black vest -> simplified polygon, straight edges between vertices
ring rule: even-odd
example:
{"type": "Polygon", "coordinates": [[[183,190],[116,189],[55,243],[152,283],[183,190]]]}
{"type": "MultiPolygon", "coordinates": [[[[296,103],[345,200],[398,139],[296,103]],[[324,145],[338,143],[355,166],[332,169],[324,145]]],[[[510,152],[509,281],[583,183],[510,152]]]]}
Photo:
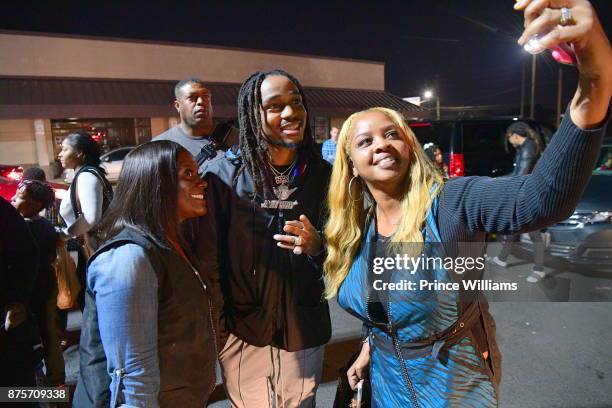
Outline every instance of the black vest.
{"type": "MultiPolygon", "coordinates": [[[[158,351],[160,378],[160,392],[158,398],[161,407],[203,407],[214,389],[216,381],[215,368],[217,346],[215,340],[216,329],[212,325],[213,320],[208,286],[204,280],[206,291],[189,265],[174,252],[158,247],[150,240],[130,229],[126,229],[105,244],[89,259],[90,264],[100,253],[127,244],[137,244],[144,249],[156,273],[159,285],[158,294],[158,351]]],[[[80,370],[77,388],[73,403],[74,407],[107,407],[111,406],[110,391],[111,377],[107,370],[106,359],[100,338],[95,295],[89,286],[87,287],[80,342],[80,370]]],[[[121,403],[121,382],[120,389],[117,406],[121,403]]]]}

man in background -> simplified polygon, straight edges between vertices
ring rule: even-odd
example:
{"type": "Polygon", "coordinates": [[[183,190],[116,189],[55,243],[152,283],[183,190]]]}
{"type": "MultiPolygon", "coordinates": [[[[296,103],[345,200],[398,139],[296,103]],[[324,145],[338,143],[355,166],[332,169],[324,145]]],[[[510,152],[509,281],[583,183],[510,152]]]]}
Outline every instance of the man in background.
{"type": "Polygon", "coordinates": [[[322,155],[324,159],[328,162],[333,165],[335,158],[337,141],[338,139],[339,131],[338,127],[333,126],[330,131],[330,138],[325,141],[322,146],[322,155]]]}
{"type": "Polygon", "coordinates": [[[175,87],[175,98],[174,105],[181,119],[178,125],[156,136],[153,140],[169,140],[178,143],[190,152],[195,157],[200,169],[206,161],[219,155],[229,147],[238,143],[238,135],[237,130],[226,124],[219,124],[215,126],[213,119],[212,94],[200,78],[190,77],[179,81],[175,87]]]}

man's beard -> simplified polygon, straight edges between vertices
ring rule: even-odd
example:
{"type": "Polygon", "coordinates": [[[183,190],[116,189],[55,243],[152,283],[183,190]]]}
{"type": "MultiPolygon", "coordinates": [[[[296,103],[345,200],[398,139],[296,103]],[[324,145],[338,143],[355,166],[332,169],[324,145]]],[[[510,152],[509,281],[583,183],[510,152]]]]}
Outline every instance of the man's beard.
{"type": "Polygon", "coordinates": [[[269,145],[277,147],[285,148],[293,150],[297,150],[301,145],[303,141],[295,142],[289,142],[272,140],[266,136],[265,137],[266,141],[269,145]]]}

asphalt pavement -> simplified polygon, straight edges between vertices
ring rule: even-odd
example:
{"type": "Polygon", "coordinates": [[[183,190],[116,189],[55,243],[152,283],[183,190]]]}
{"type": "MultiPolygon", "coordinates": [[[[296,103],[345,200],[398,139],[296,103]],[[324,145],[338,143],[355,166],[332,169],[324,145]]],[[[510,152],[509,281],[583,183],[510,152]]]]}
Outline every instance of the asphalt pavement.
{"type": "MultiPolygon", "coordinates": [[[[530,285],[524,280],[531,270],[531,262],[511,257],[507,268],[492,267],[487,270],[487,276],[496,281],[518,281],[521,296],[500,301],[492,300],[490,307],[497,324],[497,337],[504,361],[499,406],[503,408],[612,408],[612,271],[592,271],[583,267],[547,266],[548,277],[540,283],[530,285]]],[[[326,350],[324,378],[317,395],[317,405],[324,408],[332,407],[336,388],[337,370],[356,349],[361,326],[357,320],[339,308],[335,302],[331,302],[333,337],[326,350]]],[[[74,345],[65,352],[68,382],[75,382],[78,367],[78,346],[74,345]]],[[[214,401],[209,406],[217,408],[229,406],[219,386],[214,401]]],[[[70,314],[69,325],[73,330],[78,330],[81,316],[76,312],[70,314]]]]}

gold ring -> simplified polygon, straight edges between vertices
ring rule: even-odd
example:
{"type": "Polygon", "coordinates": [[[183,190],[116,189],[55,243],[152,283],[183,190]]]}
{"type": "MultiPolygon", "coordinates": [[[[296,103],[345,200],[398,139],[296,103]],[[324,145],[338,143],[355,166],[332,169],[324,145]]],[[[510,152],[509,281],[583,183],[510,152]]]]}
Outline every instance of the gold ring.
{"type": "Polygon", "coordinates": [[[575,24],[572,14],[570,9],[566,7],[563,7],[559,10],[561,11],[561,15],[559,23],[562,26],[572,25],[575,24]]]}

